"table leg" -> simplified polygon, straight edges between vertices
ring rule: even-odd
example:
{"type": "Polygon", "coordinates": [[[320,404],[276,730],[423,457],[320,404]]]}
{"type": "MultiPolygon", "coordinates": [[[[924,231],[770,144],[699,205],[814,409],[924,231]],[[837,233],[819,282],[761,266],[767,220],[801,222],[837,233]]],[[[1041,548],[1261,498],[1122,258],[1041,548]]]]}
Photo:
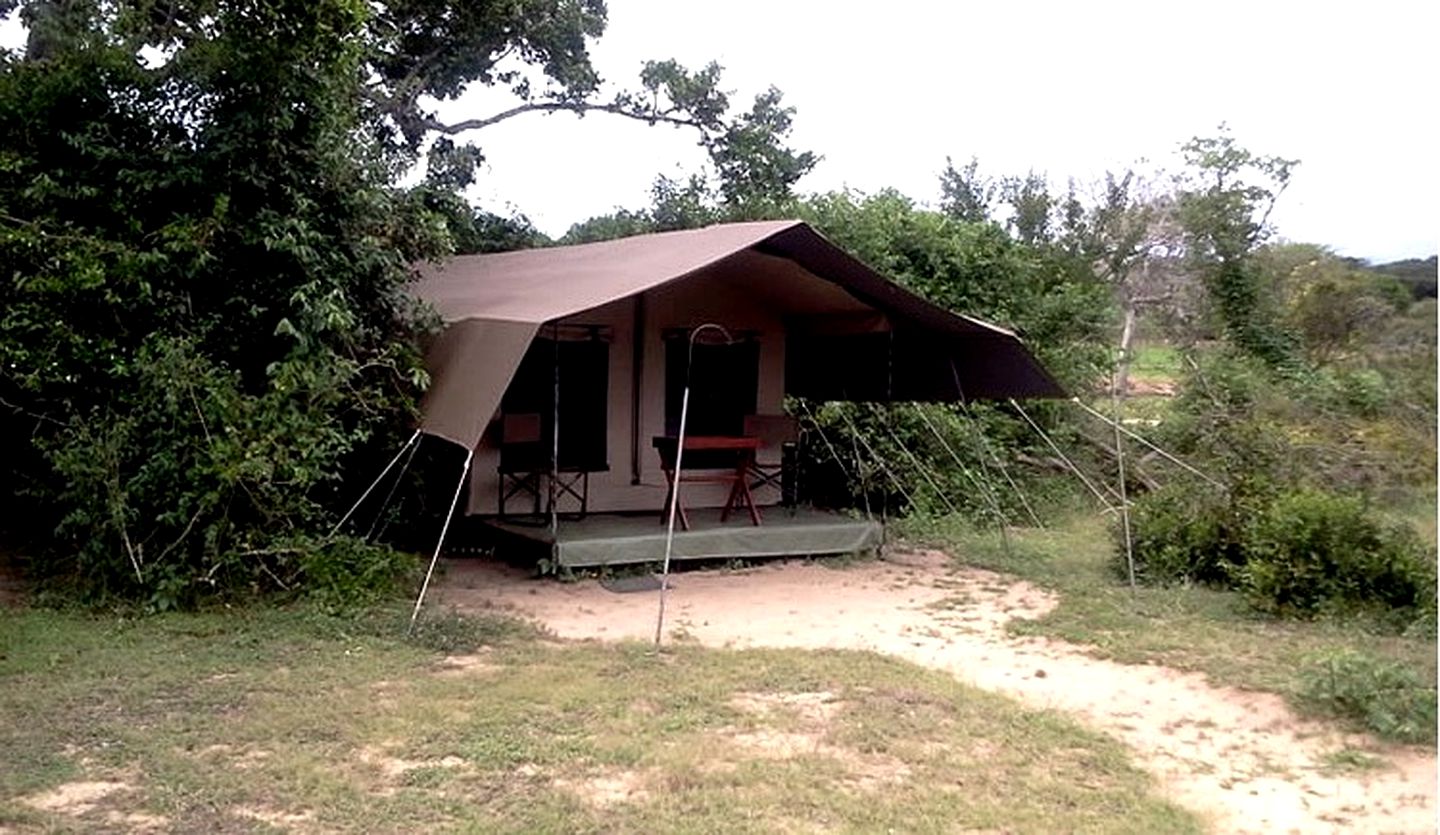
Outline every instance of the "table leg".
{"type": "MultiPolygon", "coordinates": [[[[665,469],[664,472],[667,479],[667,492],[666,499],[663,505],[660,521],[662,525],[668,523],[671,502],[678,500],[676,485],[677,479],[674,470],[665,469]]],[[[682,529],[686,531],[690,530],[688,519],[683,503],[679,503],[676,509],[676,513],[682,529]]]]}
{"type": "Polygon", "coordinates": [[[730,510],[736,508],[741,502],[748,511],[753,525],[758,526],[762,525],[761,517],[748,484],[748,476],[753,459],[751,456],[742,456],[733,478],[731,490],[721,517],[721,523],[727,521],[730,510]]]}

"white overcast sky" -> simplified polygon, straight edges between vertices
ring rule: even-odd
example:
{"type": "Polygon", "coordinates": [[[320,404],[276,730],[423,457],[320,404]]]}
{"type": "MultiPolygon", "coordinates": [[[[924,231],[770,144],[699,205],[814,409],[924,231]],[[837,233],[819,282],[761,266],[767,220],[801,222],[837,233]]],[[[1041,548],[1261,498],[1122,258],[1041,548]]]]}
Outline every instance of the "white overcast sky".
{"type": "MultiPolygon", "coordinates": [[[[1142,160],[1174,169],[1179,144],[1228,122],[1238,142],[1257,152],[1302,160],[1272,220],[1284,238],[1327,244],[1343,254],[1379,260],[1434,254],[1440,237],[1437,197],[1437,76],[1433,59],[1440,5],[1431,0],[1312,3],[1220,0],[1208,2],[866,2],[610,0],[608,32],[593,46],[593,59],[606,80],[631,88],[645,58],[675,58],[694,68],[716,59],[736,108],[773,83],[797,110],[793,145],[825,157],[799,187],[803,192],[893,187],[926,204],[938,200],[938,175],[948,155],[961,164],[974,156],[990,175],[1042,172],[1061,186],[1070,175],[1083,181],[1142,160]]],[[[643,208],[654,175],[684,176],[706,161],[688,131],[642,125],[616,117],[530,114],[471,135],[487,154],[488,165],[471,198],[493,211],[523,211],[545,232],[559,236],[574,222],[617,208],[643,208]]],[[[443,107],[448,118],[488,115],[511,102],[479,91],[443,107]]],[[[18,33],[12,20],[0,40],[15,44],[18,33]]]]}
{"type": "MultiPolygon", "coordinates": [[[[1141,160],[1174,168],[1179,144],[1228,122],[1238,142],[1258,152],[1302,160],[1272,220],[1287,239],[1324,243],[1347,255],[1382,260],[1433,254],[1440,234],[1437,206],[1436,2],[1419,2],[1019,2],[949,3],[908,0],[856,3],[737,0],[703,4],[660,0],[610,0],[609,30],[593,49],[594,61],[607,80],[632,86],[643,59],[673,57],[693,67],[717,59],[738,107],[772,83],[797,110],[793,145],[825,156],[800,190],[896,188],[924,203],[938,201],[938,176],[948,154],[959,164],[975,156],[992,175],[1040,171],[1061,185],[1071,175],[1083,180],[1141,160]]],[[[491,169],[473,196],[492,210],[519,209],[548,234],[562,234],[572,222],[619,207],[643,208],[655,174],[681,175],[704,164],[691,134],[605,116],[531,115],[494,126],[473,136],[486,150],[491,169]]],[[[494,103],[465,100],[446,106],[446,115],[486,115],[494,103]]]]}

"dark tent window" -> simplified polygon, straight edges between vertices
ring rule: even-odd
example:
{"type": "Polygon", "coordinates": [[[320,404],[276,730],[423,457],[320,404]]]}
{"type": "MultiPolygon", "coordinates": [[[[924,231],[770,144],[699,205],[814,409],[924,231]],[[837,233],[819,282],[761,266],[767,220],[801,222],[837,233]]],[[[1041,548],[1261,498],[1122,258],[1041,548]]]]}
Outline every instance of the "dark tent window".
{"type": "MultiPolygon", "coordinates": [[[[608,468],[607,441],[609,344],[597,335],[590,338],[556,340],[538,336],[531,344],[502,400],[502,412],[509,415],[539,414],[541,422],[540,440],[527,451],[536,458],[533,469],[548,469],[554,442],[556,376],[557,362],[559,375],[559,469],[564,470],[602,471],[608,468]]],[[[524,448],[509,451],[520,456],[528,453],[524,448]]]]}
{"type": "MultiPolygon", "coordinates": [[[[691,391],[686,435],[738,436],[743,434],[744,418],[756,411],[759,371],[759,342],[752,336],[745,336],[730,344],[697,343],[694,348],[690,379],[691,391]]],[[[678,435],[684,386],[686,381],[686,356],[689,348],[688,331],[677,331],[665,334],[666,352],[665,420],[666,435],[678,435]]]]}

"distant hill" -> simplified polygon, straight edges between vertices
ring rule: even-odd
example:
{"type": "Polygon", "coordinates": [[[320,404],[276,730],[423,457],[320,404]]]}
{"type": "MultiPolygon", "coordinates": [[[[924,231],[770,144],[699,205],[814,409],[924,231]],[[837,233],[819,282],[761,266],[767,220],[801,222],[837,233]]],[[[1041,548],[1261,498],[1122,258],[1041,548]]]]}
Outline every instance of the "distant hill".
{"type": "Polygon", "coordinates": [[[1393,277],[1409,286],[1415,298],[1435,298],[1437,294],[1437,256],[1433,255],[1426,259],[1408,259],[1367,267],[1372,271],[1393,277]]]}

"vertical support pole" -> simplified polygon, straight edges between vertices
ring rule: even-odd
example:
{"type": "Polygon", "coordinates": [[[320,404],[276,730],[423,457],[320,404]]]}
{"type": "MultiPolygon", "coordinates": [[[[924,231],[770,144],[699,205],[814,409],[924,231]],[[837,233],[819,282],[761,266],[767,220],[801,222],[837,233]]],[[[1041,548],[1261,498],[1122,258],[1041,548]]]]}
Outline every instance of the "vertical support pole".
{"type": "Polygon", "coordinates": [[[646,310],[643,292],[634,297],[632,330],[631,453],[631,485],[641,484],[641,447],[643,416],[643,401],[642,397],[644,377],[645,333],[646,310]]]}
{"type": "Polygon", "coordinates": [[[468,477],[475,450],[471,449],[467,453],[457,487],[444,522],[434,551],[414,606],[407,631],[407,635],[412,634],[429,585],[460,496],[463,491],[468,477]]]}
{"type": "Polygon", "coordinates": [[[654,639],[655,649],[659,649],[661,644],[668,592],[668,580],[673,549],[674,530],[677,511],[681,501],[682,467],[690,389],[689,382],[689,364],[687,359],[686,385],[682,395],[682,405],[670,495],[670,504],[667,516],[667,527],[657,619],[654,639]]]}
{"type": "Polygon", "coordinates": [[[560,361],[560,347],[558,322],[552,325],[553,357],[552,427],[552,447],[551,464],[547,487],[550,532],[553,539],[558,539],[557,481],[559,476],[558,462],[560,445],[559,440],[560,394],[561,384],[560,361]]]}
{"type": "Polygon", "coordinates": [[[683,474],[683,451],[688,418],[688,412],[695,341],[700,333],[708,329],[719,330],[729,344],[734,341],[729,332],[722,326],[707,322],[695,328],[689,335],[680,421],[676,447],[669,511],[667,515],[667,527],[654,644],[657,652],[661,646],[668,591],[668,580],[673,551],[674,528],[677,511],[680,505],[683,474]]]}
{"type": "MultiPolygon", "coordinates": [[[[1124,347],[1122,346],[1114,385],[1112,389],[1113,425],[1118,476],[1119,506],[1125,547],[1129,585],[1132,595],[1136,592],[1136,579],[1124,460],[1123,440],[1121,432],[1122,386],[1124,382],[1123,370],[1127,364],[1124,347]]],[[[1127,321],[1127,328],[1132,324],[1127,321]]]]}

